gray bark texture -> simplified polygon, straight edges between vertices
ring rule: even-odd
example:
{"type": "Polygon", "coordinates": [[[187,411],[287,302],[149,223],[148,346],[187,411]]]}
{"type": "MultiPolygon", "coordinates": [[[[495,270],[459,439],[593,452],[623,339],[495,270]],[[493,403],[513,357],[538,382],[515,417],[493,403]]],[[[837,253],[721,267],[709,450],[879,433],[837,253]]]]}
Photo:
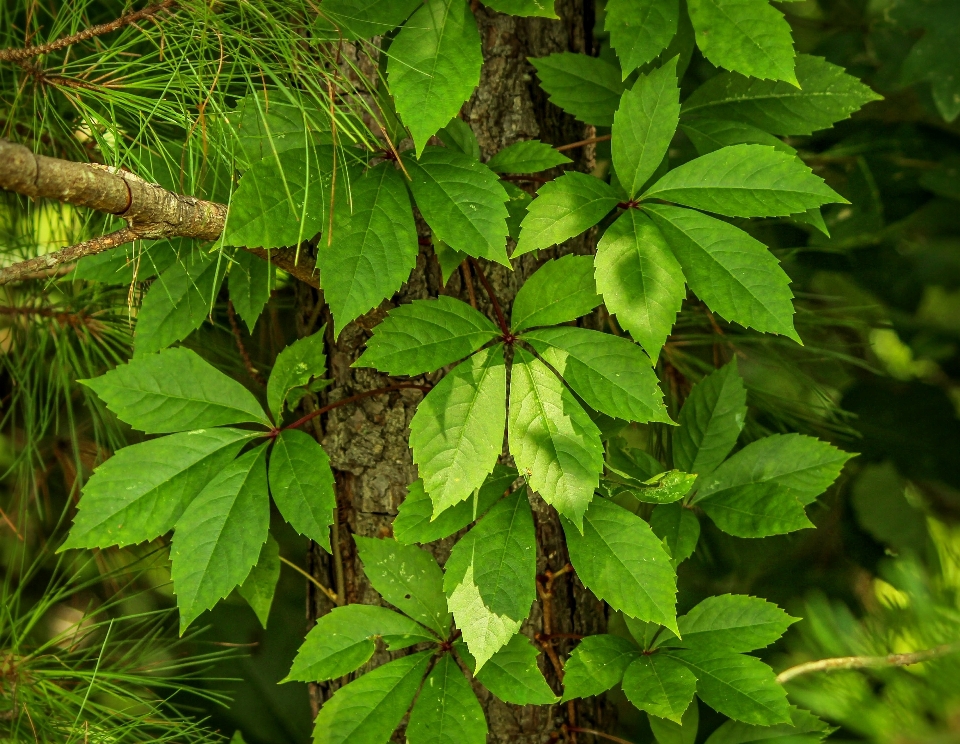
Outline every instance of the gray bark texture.
{"type": "MultiPolygon", "coordinates": [[[[316,431],[331,459],[337,480],[339,524],[337,549],[342,559],[342,570],[320,549],[312,545],[309,560],[312,573],[323,583],[340,591],[345,602],[384,603],[365,579],[351,534],[382,538],[392,536],[392,522],[411,482],[418,477],[408,444],[409,424],[423,393],[416,390],[403,390],[332,410],[316,431]]],[[[484,63],[480,86],[460,113],[477,134],[484,160],[512,142],[536,138],[558,146],[592,137],[594,132],[551,105],[537,86],[528,58],[564,51],[590,51],[593,20],[590,0],[559,0],[556,9],[562,20],[516,18],[474,6],[483,45],[484,63]]],[[[326,317],[332,385],[318,405],[391,384],[391,379],[372,370],[352,368],[373,329],[393,306],[445,293],[469,302],[473,296],[479,309],[494,318],[492,307],[480,283],[465,264],[442,286],[439,266],[430,247],[423,247],[411,279],[393,299],[345,328],[337,339],[332,338],[330,317],[326,317]]],[[[603,730],[613,723],[609,708],[601,701],[568,706],[518,706],[502,703],[478,686],[477,691],[489,721],[489,742],[538,743],[562,739],[561,728],[574,714],[578,726],[603,730]]],[[[553,581],[553,598],[536,601],[522,631],[533,639],[545,632],[544,601],[552,634],[591,634],[605,630],[604,606],[569,572],[553,581]]],[[[590,254],[594,248],[591,234],[553,250],[524,256],[515,272],[489,263],[483,267],[506,313],[519,287],[545,260],[567,253],[590,254]]],[[[569,562],[558,517],[537,495],[530,493],[538,539],[538,572],[544,584],[546,572],[559,570],[569,562]]],[[[300,335],[308,333],[324,320],[325,310],[319,311],[320,294],[308,287],[300,286],[300,335]]],[[[314,590],[308,600],[309,625],[332,608],[329,598],[314,590]]],[[[312,686],[314,713],[344,681],[312,686]]],[[[579,170],[590,170],[593,150],[589,147],[569,152],[579,170]]],[[[545,652],[541,667],[555,692],[561,691],[559,675],[545,652]]],[[[458,535],[428,546],[442,565],[458,535]]],[[[561,660],[568,654],[574,641],[554,638],[552,645],[561,660]]],[[[394,656],[380,649],[362,673],[394,656]]],[[[430,240],[429,228],[420,222],[422,243],[430,240]]],[[[395,741],[404,741],[402,727],[395,741]]]]}

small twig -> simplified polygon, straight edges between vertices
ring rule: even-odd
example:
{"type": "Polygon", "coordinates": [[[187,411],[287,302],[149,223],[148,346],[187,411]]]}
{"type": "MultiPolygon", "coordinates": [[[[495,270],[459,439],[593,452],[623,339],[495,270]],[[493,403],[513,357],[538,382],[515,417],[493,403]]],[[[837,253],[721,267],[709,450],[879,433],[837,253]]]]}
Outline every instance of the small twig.
{"type": "Polygon", "coordinates": [[[243,343],[241,331],[236,319],[236,312],[232,300],[228,300],[227,309],[228,318],[236,343],[240,357],[247,372],[254,381],[261,387],[265,386],[265,382],[259,372],[254,365],[243,343]]]}
{"type": "Polygon", "coordinates": [[[556,147],[555,150],[560,151],[564,151],[592,144],[610,140],[613,135],[607,134],[609,135],[604,135],[590,138],[576,142],[556,147]]]}
{"type": "Polygon", "coordinates": [[[512,336],[496,296],[489,282],[482,269],[474,258],[470,257],[469,261],[482,284],[494,308],[498,321],[499,325],[505,341],[512,336]]]}
{"type": "Polygon", "coordinates": [[[114,232],[85,241],[68,247],[11,265],[0,270],[0,285],[39,275],[43,275],[61,264],[74,261],[86,256],[95,255],[123,244],[129,243],[137,238],[137,234],[127,226],[114,232]]]}
{"type": "Polygon", "coordinates": [[[294,422],[269,434],[275,436],[281,431],[298,428],[316,417],[335,409],[358,401],[366,398],[404,389],[418,389],[427,393],[432,387],[428,385],[415,383],[398,383],[393,385],[375,389],[339,400],[315,410],[294,422]]]}
{"type": "Polygon", "coordinates": [[[633,744],[632,742],[615,736],[591,729],[575,726],[566,726],[566,729],[572,732],[586,733],[598,737],[621,744],[633,744]]]}
{"type": "Polygon", "coordinates": [[[780,673],[776,679],[778,683],[782,684],[799,676],[815,672],[824,672],[840,670],[850,670],[870,668],[899,667],[912,665],[960,651],[960,641],[913,653],[893,654],[882,656],[856,656],[831,658],[808,662],[794,666],[780,673]]]}
{"type": "Polygon", "coordinates": [[[302,575],[329,598],[337,607],[343,605],[335,592],[322,584],[313,576],[292,562],[280,555],[280,561],[292,568],[302,575]]]}
{"type": "Polygon", "coordinates": [[[469,303],[473,309],[477,310],[477,302],[469,265],[467,261],[465,261],[460,264],[460,270],[469,298],[469,303]]]}

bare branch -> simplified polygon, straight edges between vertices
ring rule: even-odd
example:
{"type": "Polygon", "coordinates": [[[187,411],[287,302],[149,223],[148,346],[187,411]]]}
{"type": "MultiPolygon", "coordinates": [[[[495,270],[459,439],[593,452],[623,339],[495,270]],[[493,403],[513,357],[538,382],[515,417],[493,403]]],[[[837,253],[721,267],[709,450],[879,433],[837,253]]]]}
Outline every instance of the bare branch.
{"type": "Polygon", "coordinates": [[[138,237],[130,228],[126,227],[112,233],[91,239],[55,252],[46,254],[0,269],[0,285],[36,276],[43,276],[61,264],[77,260],[85,256],[95,255],[101,252],[132,241],[138,237]]]}
{"type": "Polygon", "coordinates": [[[896,667],[909,666],[953,653],[960,652],[960,641],[917,652],[900,654],[892,654],[884,656],[856,656],[831,658],[808,662],[789,668],[777,675],[777,682],[782,684],[799,676],[810,673],[871,668],[896,667]]]}
{"type": "Polygon", "coordinates": [[[176,0],[165,0],[140,10],[126,14],[110,22],[85,29],[75,34],[58,39],[49,43],[22,48],[14,48],[0,49],[0,61],[21,62],[28,59],[53,52],[83,41],[113,32],[141,20],[155,16],[164,11],[171,10],[176,6],[176,0]]]}

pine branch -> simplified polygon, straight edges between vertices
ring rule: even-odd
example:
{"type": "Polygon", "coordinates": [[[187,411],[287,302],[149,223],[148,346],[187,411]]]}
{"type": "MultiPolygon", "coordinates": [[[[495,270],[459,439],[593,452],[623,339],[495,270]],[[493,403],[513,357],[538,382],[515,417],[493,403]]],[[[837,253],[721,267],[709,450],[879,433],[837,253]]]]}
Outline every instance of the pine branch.
{"type": "Polygon", "coordinates": [[[147,18],[155,16],[166,10],[171,10],[177,5],[176,0],[163,0],[163,1],[145,8],[141,10],[125,14],[110,22],[85,29],[75,34],[58,39],[49,43],[22,48],[14,48],[0,49],[0,61],[6,61],[18,63],[37,56],[51,53],[89,39],[107,34],[147,18]]]}
{"type": "Polygon", "coordinates": [[[893,654],[882,656],[856,656],[831,658],[808,662],[789,668],[777,675],[777,682],[782,684],[802,675],[814,672],[823,672],[839,670],[850,670],[870,668],[898,667],[909,666],[953,653],[960,652],[960,641],[913,653],[893,654]]]}
{"type": "MultiPolygon", "coordinates": [[[[25,147],[0,138],[0,188],[34,198],[47,198],[121,217],[129,224],[122,230],[0,269],[0,286],[138,239],[154,239],[178,237],[212,240],[220,238],[228,214],[226,205],[175,193],[148,182],[132,173],[107,166],[80,163],[35,154],[25,147]]],[[[250,248],[245,250],[273,263],[298,279],[314,287],[318,286],[313,261],[299,259],[296,248],[271,249],[250,248]]]]}

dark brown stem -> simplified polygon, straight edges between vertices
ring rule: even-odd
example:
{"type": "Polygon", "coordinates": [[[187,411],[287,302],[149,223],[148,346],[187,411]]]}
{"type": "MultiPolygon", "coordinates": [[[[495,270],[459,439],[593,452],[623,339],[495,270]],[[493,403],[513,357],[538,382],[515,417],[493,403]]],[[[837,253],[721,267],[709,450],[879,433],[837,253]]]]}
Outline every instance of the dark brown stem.
{"type": "Polygon", "coordinates": [[[474,258],[470,257],[469,260],[478,278],[482,284],[493,306],[505,342],[512,343],[513,337],[507,324],[505,318],[495,294],[491,286],[482,269],[474,258]]]}
{"type": "Polygon", "coordinates": [[[471,271],[468,263],[465,261],[461,263],[459,268],[464,281],[465,286],[467,290],[470,305],[473,309],[477,309],[477,302],[473,282],[471,276],[471,271]]]}
{"type": "Polygon", "coordinates": [[[632,742],[615,736],[591,729],[575,726],[566,726],[567,730],[573,732],[586,733],[601,738],[621,744],[633,744],[632,742]]]}
{"type": "Polygon", "coordinates": [[[554,148],[558,151],[565,151],[592,144],[610,140],[613,135],[604,135],[590,138],[560,146],[554,148]]]}
{"type": "Polygon", "coordinates": [[[85,29],[75,34],[61,38],[46,44],[32,46],[19,49],[12,48],[0,49],[0,61],[20,62],[30,58],[50,53],[89,39],[107,34],[147,18],[155,16],[163,11],[174,9],[177,0],[164,0],[161,2],[147,7],[139,11],[125,14],[110,22],[85,29]]]}
{"type": "Polygon", "coordinates": [[[232,300],[228,300],[227,310],[228,318],[236,343],[239,354],[246,370],[250,376],[259,386],[263,387],[265,383],[259,372],[254,365],[243,343],[241,330],[236,319],[236,312],[232,300]]]}
{"type": "Polygon", "coordinates": [[[430,390],[432,386],[416,383],[399,383],[375,389],[339,400],[317,409],[311,412],[294,422],[271,433],[274,437],[281,431],[298,428],[304,424],[321,415],[337,408],[371,397],[403,389],[418,389],[425,392],[430,390]]]}

